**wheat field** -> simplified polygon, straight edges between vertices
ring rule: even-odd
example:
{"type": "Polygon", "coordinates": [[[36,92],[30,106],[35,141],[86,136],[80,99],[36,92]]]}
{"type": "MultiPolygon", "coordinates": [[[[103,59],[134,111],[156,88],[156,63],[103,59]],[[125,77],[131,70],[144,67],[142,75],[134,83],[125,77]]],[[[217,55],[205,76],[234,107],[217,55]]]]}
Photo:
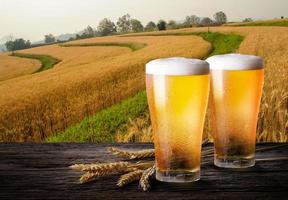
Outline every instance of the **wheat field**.
{"type": "Polygon", "coordinates": [[[111,37],[95,38],[77,41],[79,43],[104,42],[133,42],[145,43],[147,46],[141,50],[135,51],[122,47],[60,47],[56,45],[46,46],[20,51],[21,53],[42,54],[48,54],[61,60],[53,69],[34,74],[0,82],[0,93],[5,95],[0,95],[0,105],[1,109],[0,114],[0,141],[41,141],[46,137],[57,131],[62,130],[68,126],[79,121],[85,117],[94,113],[121,100],[134,95],[140,90],[145,89],[144,78],[144,64],[150,60],[161,57],[180,56],[202,58],[211,50],[211,45],[200,37],[190,36],[173,37],[169,36],[157,37],[131,37],[124,38],[113,36],[111,37]]]}
{"type": "MultiPolygon", "coordinates": [[[[121,100],[134,95],[139,91],[145,88],[144,81],[144,64],[150,60],[161,57],[180,56],[202,58],[208,55],[212,48],[210,44],[199,37],[193,36],[145,36],[140,33],[136,38],[134,33],[124,37],[114,36],[81,40],[72,43],[111,42],[123,42],[146,43],[146,47],[134,52],[127,48],[121,47],[60,47],[56,45],[46,46],[20,51],[22,53],[47,54],[62,60],[53,69],[0,82],[0,93],[5,95],[0,95],[0,141],[40,141],[44,138],[96,112],[121,100]]],[[[288,141],[288,38],[288,28],[284,27],[211,27],[209,31],[216,32],[238,34],[246,36],[237,52],[248,54],[253,54],[261,56],[265,59],[265,77],[264,90],[258,124],[258,141],[274,141],[283,142],[288,141]]],[[[129,141],[137,135],[138,141],[151,141],[151,129],[149,125],[149,116],[140,118],[132,121],[127,135],[116,136],[118,141],[129,141]]],[[[207,31],[207,28],[192,28],[188,29],[155,32],[150,34],[171,34],[179,32],[200,32],[207,31]]],[[[205,129],[205,135],[209,132],[209,121],[205,129]]]]}
{"type": "Polygon", "coordinates": [[[41,63],[39,61],[31,59],[23,58],[11,57],[9,53],[0,53],[0,85],[2,80],[3,81],[6,80],[20,76],[27,75],[25,74],[30,74],[34,72],[41,67],[41,63]]]}
{"type": "MultiPolygon", "coordinates": [[[[216,32],[238,34],[245,36],[245,39],[240,46],[238,53],[258,55],[265,59],[265,82],[264,84],[262,101],[259,116],[257,132],[257,141],[260,142],[266,141],[281,142],[288,142],[288,28],[284,27],[212,27],[209,31],[216,32]]],[[[144,115],[130,122],[128,126],[128,133],[123,135],[120,131],[116,136],[119,142],[125,142],[132,141],[136,137],[139,141],[148,142],[152,140],[152,130],[150,126],[149,119],[144,115]]],[[[165,32],[168,34],[180,32],[198,32],[207,31],[207,28],[191,28],[193,29],[188,29],[169,31],[165,32]]],[[[208,137],[211,129],[208,118],[204,131],[204,135],[208,137]]],[[[164,33],[154,33],[152,34],[165,34],[164,33]]]]}

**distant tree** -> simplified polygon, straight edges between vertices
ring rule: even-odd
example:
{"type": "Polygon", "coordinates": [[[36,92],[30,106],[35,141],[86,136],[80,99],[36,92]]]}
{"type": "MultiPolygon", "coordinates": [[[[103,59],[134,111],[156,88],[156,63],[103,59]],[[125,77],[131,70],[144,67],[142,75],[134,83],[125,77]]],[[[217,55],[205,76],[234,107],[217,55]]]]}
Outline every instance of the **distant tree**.
{"type": "Polygon", "coordinates": [[[44,38],[45,43],[52,43],[56,42],[56,38],[51,34],[47,34],[49,35],[45,35],[45,40],[44,38]]]}
{"type": "Polygon", "coordinates": [[[131,18],[129,14],[127,14],[123,16],[118,19],[117,24],[117,31],[123,33],[130,32],[131,30],[131,18]]]}
{"type": "Polygon", "coordinates": [[[13,42],[12,40],[6,42],[5,45],[7,50],[9,51],[13,51],[17,50],[26,49],[31,47],[31,42],[29,40],[25,40],[21,38],[17,39],[16,38],[13,42]]]}
{"type": "Polygon", "coordinates": [[[91,37],[95,36],[95,31],[94,30],[91,26],[87,26],[87,27],[88,28],[84,29],[84,33],[85,33],[87,37],[91,37]]]}
{"type": "Polygon", "coordinates": [[[204,17],[201,21],[201,25],[208,26],[212,24],[214,22],[208,17],[204,17]]]}
{"type": "Polygon", "coordinates": [[[195,15],[190,15],[192,16],[186,16],[185,22],[184,23],[184,27],[192,27],[194,25],[198,25],[200,23],[200,19],[199,17],[195,15]]]}
{"type": "Polygon", "coordinates": [[[158,21],[157,26],[159,31],[166,30],[166,27],[167,23],[163,20],[159,20],[159,23],[158,21]]]}
{"type": "Polygon", "coordinates": [[[156,24],[152,21],[150,21],[150,23],[149,21],[145,27],[145,31],[153,31],[157,30],[157,28],[156,24]]]}
{"type": "Polygon", "coordinates": [[[284,19],[284,16],[281,16],[281,19],[284,19]]]}
{"type": "Polygon", "coordinates": [[[101,36],[104,36],[109,35],[114,32],[116,32],[116,27],[114,23],[110,20],[106,18],[102,20],[99,24],[97,28],[97,30],[101,36]]]}
{"type": "Polygon", "coordinates": [[[170,20],[167,25],[167,29],[176,29],[177,28],[177,24],[175,20],[170,20]]]}
{"type": "Polygon", "coordinates": [[[142,24],[139,20],[135,19],[131,19],[131,28],[133,32],[141,32],[145,29],[144,28],[142,24]]]}
{"type": "Polygon", "coordinates": [[[222,11],[218,12],[217,11],[214,15],[214,18],[217,24],[223,24],[227,22],[227,18],[226,14],[222,11]]]}
{"type": "Polygon", "coordinates": [[[241,22],[253,22],[253,19],[251,18],[246,18],[241,22]]]}

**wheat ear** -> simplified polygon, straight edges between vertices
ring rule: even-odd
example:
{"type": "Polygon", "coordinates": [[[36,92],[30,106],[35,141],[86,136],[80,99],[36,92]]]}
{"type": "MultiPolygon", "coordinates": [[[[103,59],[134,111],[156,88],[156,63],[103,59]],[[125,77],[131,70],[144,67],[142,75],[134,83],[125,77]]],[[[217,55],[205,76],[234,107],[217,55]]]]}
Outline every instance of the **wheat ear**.
{"type": "Polygon", "coordinates": [[[101,171],[103,172],[88,172],[81,176],[79,180],[80,180],[81,183],[86,183],[94,181],[96,178],[108,175],[111,175],[111,173],[106,171],[101,171]]]}
{"type": "Polygon", "coordinates": [[[150,149],[138,151],[131,151],[123,150],[113,147],[111,147],[107,149],[115,155],[128,158],[131,159],[138,159],[154,157],[155,155],[155,151],[154,149],[150,149]]]}
{"type": "Polygon", "coordinates": [[[128,173],[121,176],[117,183],[118,186],[121,187],[122,187],[128,184],[138,180],[140,179],[144,171],[145,170],[135,170],[137,171],[133,171],[128,173]]]}
{"type": "Polygon", "coordinates": [[[155,165],[151,167],[144,171],[139,182],[139,187],[144,191],[148,191],[151,187],[150,183],[150,179],[155,173],[156,169],[155,165]]]}

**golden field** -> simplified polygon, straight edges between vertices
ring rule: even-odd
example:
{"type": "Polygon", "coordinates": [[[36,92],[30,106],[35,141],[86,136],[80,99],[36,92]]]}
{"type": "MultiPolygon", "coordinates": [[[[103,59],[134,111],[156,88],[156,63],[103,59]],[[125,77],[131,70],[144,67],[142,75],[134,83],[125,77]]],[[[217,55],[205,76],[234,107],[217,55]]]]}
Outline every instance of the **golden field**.
{"type": "MultiPolygon", "coordinates": [[[[262,101],[259,115],[257,135],[257,141],[259,142],[263,141],[286,142],[288,141],[288,28],[284,27],[212,27],[210,31],[226,33],[233,33],[245,36],[245,39],[240,46],[238,53],[251,54],[262,56],[265,60],[265,80],[262,101]]],[[[140,141],[151,141],[151,137],[146,137],[152,135],[151,132],[150,124],[147,118],[142,116],[131,122],[128,128],[128,134],[123,136],[120,132],[116,136],[119,141],[124,142],[131,141],[131,138],[136,138],[140,141]]],[[[194,28],[190,29],[184,29],[180,32],[199,32],[207,30],[207,28],[194,28]]],[[[211,129],[210,125],[209,118],[203,133],[207,136],[211,129]]],[[[174,30],[172,31],[168,31],[165,33],[178,32],[180,30],[174,30]]],[[[160,33],[152,33],[156,35],[160,33]]]]}
{"type": "MultiPolygon", "coordinates": [[[[63,129],[100,110],[135,94],[145,88],[144,77],[144,64],[150,60],[161,57],[180,56],[202,58],[208,55],[211,50],[211,45],[200,37],[192,36],[143,36],[139,33],[137,37],[130,35],[126,37],[113,36],[75,41],[72,43],[111,42],[123,42],[144,43],[148,45],[144,48],[133,52],[129,48],[119,47],[60,47],[56,45],[46,46],[20,51],[21,53],[46,54],[63,60],[52,69],[39,73],[20,77],[0,82],[0,133],[0,141],[39,141],[55,132],[63,129]]],[[[288,31],[287,27],[212,27],[210,31],[239,34],[246,37],[238,51],[242,53],[259,55],[265,58],[265,82],[260,114],[259,113],[258,141],[288,141],[288,31]]],[[[129,141],[132,136],[139,133],[138,141],[150,141],[151,128],[149,128],[148,117],[141,118],[131,121],[131,125],[137,128],[128,128],[128,136],[117,136],[119,141],[129,141]]],[[[207,31],[207,28],[192,28],[188,29],[152,33],[157,34],[184,32],[198,32],[207,31]]],[[[210,132],[208,122],[204,133],[210,132]]]]}
{"type": "Polygon", "coordinates": [[[144,80],[144,64],[150,60],[161,57],[180,56],[202,58],[210,51],[211,45],[200,37],[190,36],[139,37],[131,37],[124,38],[113,36],[114,37],[96,38],[77,41],[77,43],[106,42],[125,42],[144,43],[148,45],[140,50],[132,52],[130,49],[122,47],[60,47],[56,45],[46,46],[20,51],[22,53],[47,54],[63,60],[52,69],[39,73],[8,80],[0,82],[0,93],[6,95],[1,95],[0,100],[0,105],[1,109],[0,114],[0,141],[39,141],[57,131],[62,130],[71,124],[77,122],[103,108],[112,105],[121,100],[134,95],[145,87],[144,80]]]}
{"type": "Polygon", "coordinates": [[[28,74],[30,74],[34,72],[41,67],[41,63],[38,61],[33,59],[21,58],[13,57],[9,56],[9,53],[0,53],[0,81],[1,81],[9,79],[28,74]]]}

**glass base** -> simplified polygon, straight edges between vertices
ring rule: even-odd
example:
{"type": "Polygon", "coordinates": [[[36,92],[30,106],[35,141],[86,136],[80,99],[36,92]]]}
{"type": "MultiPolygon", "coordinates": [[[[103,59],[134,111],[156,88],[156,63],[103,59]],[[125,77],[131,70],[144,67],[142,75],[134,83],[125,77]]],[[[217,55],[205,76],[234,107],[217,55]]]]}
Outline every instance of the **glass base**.
{"type": "Polygon", "coordinates": [[[214,164],[219,167],[224,168],[246,168],[253,167],[255,165],[255,161],[254,157],[252,158],[245,158],[237,157],[239,158],[233,157],[223,157],[221,158],[216,156],[214,159],[214,164]]]}
{"type": "Polygon", "coordinates": [[[190,182],[194,182],[200,180],[200,170],[192,172],[190,171],[161,171],[157,170],[156,173],[156,179],[163,182],[176,182],[181,183],[190,182]]]}

